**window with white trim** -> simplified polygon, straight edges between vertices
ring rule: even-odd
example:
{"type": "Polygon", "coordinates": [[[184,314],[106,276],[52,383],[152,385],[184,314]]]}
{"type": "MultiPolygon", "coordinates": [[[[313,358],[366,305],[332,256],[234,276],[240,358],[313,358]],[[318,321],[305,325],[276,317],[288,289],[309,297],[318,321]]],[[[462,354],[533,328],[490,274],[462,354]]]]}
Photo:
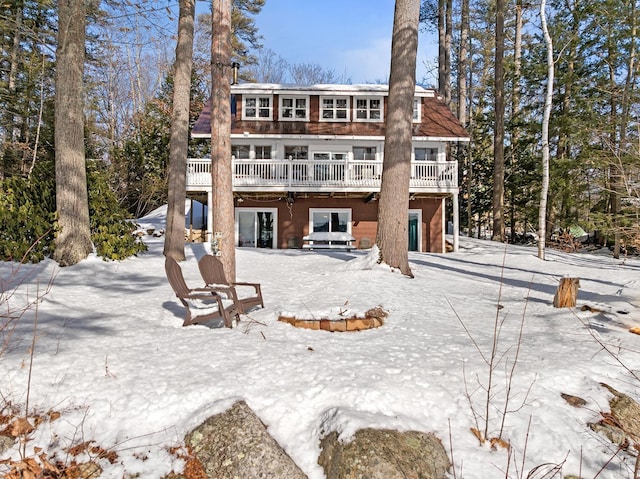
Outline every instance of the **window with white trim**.
{"type": "Polygon", "coordinates": [[[421,98],[414,98],[413,107],[413,122],[416,123],[420,123],[421,121],[421,109],[422,103],[421,98]]]}
{"type": "Polygon", "coordinates": [[[295,160],[304,160],[308,159],[308,146],[291,146],[285,145],[284,149],[285,151],[285,158],[295,160]]]}
{"type": "Polygon", "coordinates": [[[383,115],[383,98],[355,98],[355,121],[382,121],[383,115]]]}
{"type": "Polygon", "coordinates": [[[245,96],[243,98],[243,103],[242,116],[243,120],[272,120],[273,106],[273,101],[272,96],[245,96]]]}
{"type": "Polygon", "coordinates": [[[279,119],[286,121],[309,121],[309,97],[285,96],[280,96],[279,105],[279,119]]]}
{"type": "Polygon", "coordinates": [[[309,211],[310,219],[309,232],[338,232],[351,233],[351,208],[345,208],[329,209],[327,208],[310,208],[309,211]]]}
{"type": "Polygon", "coordinates": [[[249,159],[250,157],[250,146],[248,145],[233,145],[233,143],[231,148],[232,152],[232,156],[236,159],[249,159]]]}
{"type": "Polygon", "coordinates": [[[348,97],[320,97],[320,121],[349,121],[349,101],[348,97]]]}
{"type": "Polygon", "coordinates": [[[438,148],[414,148],[414,157],[415,161],[437,161],[438,157],[438,148]]]}
{"type": "Polygon", "coordinates": [[[276,208],[248,208],[236,207],[235,212],[236,246],[241,247],[266,248],[272,248],[277,247],[277,235],[278,213],[276,208]]]}
{"type": "Polygon", "coordinates": [[[313,152],[313,161],[339,161],[344,162],[347,158],[347,152],[319,152],[315,151],[317,152],[313,152]]]}
{"type": "Polygon", "coordinates": [[[353,166],[351,171],[353,180],[363,180],[374,179],[377,173],[378,165],[372,164],[366,164],[363,162],[374,162],[376,159],[376,147],[353,146],[353,159],[355,163],[353,166]]]}
{"type": "Polygon", "coordinates": [[[313,168],[310,172],[314,181],[327,182],[333,183],[336,182],[343,182],[345,178],[346,161],[348,156],[348,152],[339,152],[329,151],[325,152],[315,151],[311,154],[314,162],[313,168]]]}
{"type": "Polygon", "coordinates": [[[256,145],[255,148],[255,158],[258,159],[262,159],[266,160],[272,158],[272,149],[270,145],[264,146],[256,145]]]}
{"type": "Polygon", "coordinates": [[[376,147],[369,147],[353,146],[353,159],[356,161],[376,161],[376,147]]]}
{"type": "Polygon", "coordinates": [[[319,244],[338,245],[342,246],[347,245],[352,241],[351,232],[351,226],[352,212],[350,208],[309,208],[309,233],[332,233],[324,238],[314,239],[312,244],[319,244]]]}

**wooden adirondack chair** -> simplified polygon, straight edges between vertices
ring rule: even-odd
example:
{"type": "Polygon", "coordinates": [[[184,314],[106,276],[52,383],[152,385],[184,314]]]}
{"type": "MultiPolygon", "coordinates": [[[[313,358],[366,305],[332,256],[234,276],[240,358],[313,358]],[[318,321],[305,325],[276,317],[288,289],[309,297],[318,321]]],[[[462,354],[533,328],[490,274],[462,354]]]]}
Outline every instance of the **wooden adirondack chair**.
{"type": "Polygon", "coordinates": [[[227,297],[232,298],[239,306],[243,313],[255,306],[264,307],[260,284],[256,283],[240,282],[229,283],[226,279],[222,262],[216,256],[206,254],[199,260],[198,265],[201,275],[207,287],[214,287],[227,294],[227,297]],[[248,296],[238,295],[238,287],[249,287],[254,289],[248,296]]]}
{"type": "Polygon", "coordinates": [[[219,290],[215,288],[206,287],[202,288],[189,288],[186,283],[180,266],[174,258],[166,257],[165,262],[165,269],[168,280],[177,297],[186,309],[186,315],[183,326],[194,324],[199,324],[216,319],[222,319],[225,326],[231,328],[233,320],[241,311],[239,306],[235,301],[225,306],[219,290]]]}

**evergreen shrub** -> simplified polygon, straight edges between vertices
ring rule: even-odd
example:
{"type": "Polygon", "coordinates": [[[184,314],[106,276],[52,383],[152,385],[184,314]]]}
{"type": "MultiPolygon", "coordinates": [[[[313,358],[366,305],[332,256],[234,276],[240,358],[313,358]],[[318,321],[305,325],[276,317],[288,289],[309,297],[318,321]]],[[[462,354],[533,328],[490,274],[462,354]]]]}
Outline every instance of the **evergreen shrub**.
{"type": "Polygon", "coordinates": [[[55,201],[55,176],[52,169],[43,164],[34,169],[31,178],[12,176],[0,181],[0,260],[7,261],[22,261],[34,263],[52,255],[54,247],[55,201]]]}
{"type": "Polygon", "coordinates": [[[147,250],[146,245],[137,237],[133,234],[136,229],[136,225],[127,219],[127,213],[119,204],[116,196],[109,186],[107,171],[98,162],[92,161],[87,164],[87,178],[89,198],[89,208],[91,232],[91,237],[97,254],[106,260],[121,260],[147,250]]]}
{"type": "MultiPolygon", "coordinates": [[[[52,256],[55,246],[56,221],[55,214],[55,170],[52,162],[39,162],[29,178],[15,176],[0,180],[0,261],[22,261],[34,263],[52,256]]],[[[87,175],[91,236],[97,254],[106,260],[121,260],[146,250],[146,245],[133,234],[136,228],[135,224],[127,219],[127,215],[124,209],[120,207],[114,192],[109,188],[107,174],[98,162],[87,162],[87,175]]]]}

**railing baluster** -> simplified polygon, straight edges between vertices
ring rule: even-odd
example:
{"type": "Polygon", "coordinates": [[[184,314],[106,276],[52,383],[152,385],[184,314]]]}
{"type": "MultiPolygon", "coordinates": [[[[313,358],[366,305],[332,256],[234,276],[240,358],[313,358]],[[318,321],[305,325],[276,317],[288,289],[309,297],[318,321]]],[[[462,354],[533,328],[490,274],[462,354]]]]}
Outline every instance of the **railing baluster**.
{"type": "MultiPolygon", "coordinates": [[[[382,168],[382,162],[352,160],[348,161],[325,160],[321,161],[276,159],[242,160],[233,158],[233,186],[250,186],[258,189],[264,186],[286,189],[292,187],[312,187],[331,188],[339,191],[342,188],[360,188],[364,191],[380,187],[382,168]]],[[[457,187],[457,172],[458,166],[455,161],[440,162],[428,161],[417,161],[412,163],[412,177],[410,185],[414,188],[423,188],[441,191],[457,187]]],[[[208,188],[211,184],[211,159],[188,159],[186,183],[188,188],[208,188]]]]}

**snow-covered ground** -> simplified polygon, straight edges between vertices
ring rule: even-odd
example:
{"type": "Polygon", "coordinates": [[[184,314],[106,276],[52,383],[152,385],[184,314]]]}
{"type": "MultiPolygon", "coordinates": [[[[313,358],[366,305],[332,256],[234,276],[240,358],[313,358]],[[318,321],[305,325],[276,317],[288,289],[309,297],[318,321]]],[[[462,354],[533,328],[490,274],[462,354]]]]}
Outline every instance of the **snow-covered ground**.
{"type": "MultiPolygon", "coordinates": [[[[0,361],[0,394],[15,405],[25,403],[28,389],[30,410],[62,412],[61,418],[41,425],[27,444],[27,454],[36,446],[66,457],[65,447],[90,439],[119,455],[114,465],[104,461],[104,478],[119,478],[126,473],[156,479],[182,463],[166,450],[181,443],[186,432],[241,397],[258,414],[270,432],[311,479],[325,477],[317,462],[320,435],[336,429],[346,439],[360,427],[373,427],[434,432],[452,454],[457,479],[518,478],[542,463],[563,463],[562,472],[588,478],[612,479],[631,478],[634,459],[622,452],[612,459],[616,448],[586,427],[608,409],[609,393],[598,384],[603,382],[638,399],[638,383],[625,368],[640,371],[640,336],[628,333],[629,326],[640,325],[640,260],[615,260],[604,255],[566,254],[548,250],[546,262],[537,259],[535,249],[462,238],[460,252],[442,255],[411,253],[412,280],[373,262],[367,251],[337,252],[237,249],[237,280],[261,282],[266,308],[252,311],[234,329],[182,326],[184,311],[165,278],[161,238],[145,237],[150,251],[122,262],[104,262],[93,255],[76,266],[60,269],[51,260],[35,265],[0,264],[0,276],[5,293],[14,292],[9,302],[14,308],[52,287],[37,306],[37,322],[34,326],[35,308],[20,320],[0,361]],[[362,332],[334,333],[301,329],[276,321],[281,312],[306,319],[363,312],[379,305],[390,313],[383,327],[362,332]],[[489,437],[499,435],[508,379],[512,381],[502,437],[511,444],[511,460],[507,450],[481,446],[470,428],[484,430],[490,357],[495,335],[496,313],[499,325],[488,420],[489,437]],[[552,297],[562,276],[581,278],[576,310],[552,308],[552,297]],[[561,392],[578,396],[588,401],[584,408],[574,408],[561,399],[561,392]],[[34,327],[36,340],[29,385],[29,366],[34,327]],[[580,311],[585,303],[601,311],[580,311]]],[[[188,284],[201,286],[196,260],[208,251],[205,244],[187,244],[183,268],[188,284]]],[[[143,227],[163,228],[163,209],[142,220],[143,227]]],[[[17,447],[8,455],[19,458],[17,447]]]]}

